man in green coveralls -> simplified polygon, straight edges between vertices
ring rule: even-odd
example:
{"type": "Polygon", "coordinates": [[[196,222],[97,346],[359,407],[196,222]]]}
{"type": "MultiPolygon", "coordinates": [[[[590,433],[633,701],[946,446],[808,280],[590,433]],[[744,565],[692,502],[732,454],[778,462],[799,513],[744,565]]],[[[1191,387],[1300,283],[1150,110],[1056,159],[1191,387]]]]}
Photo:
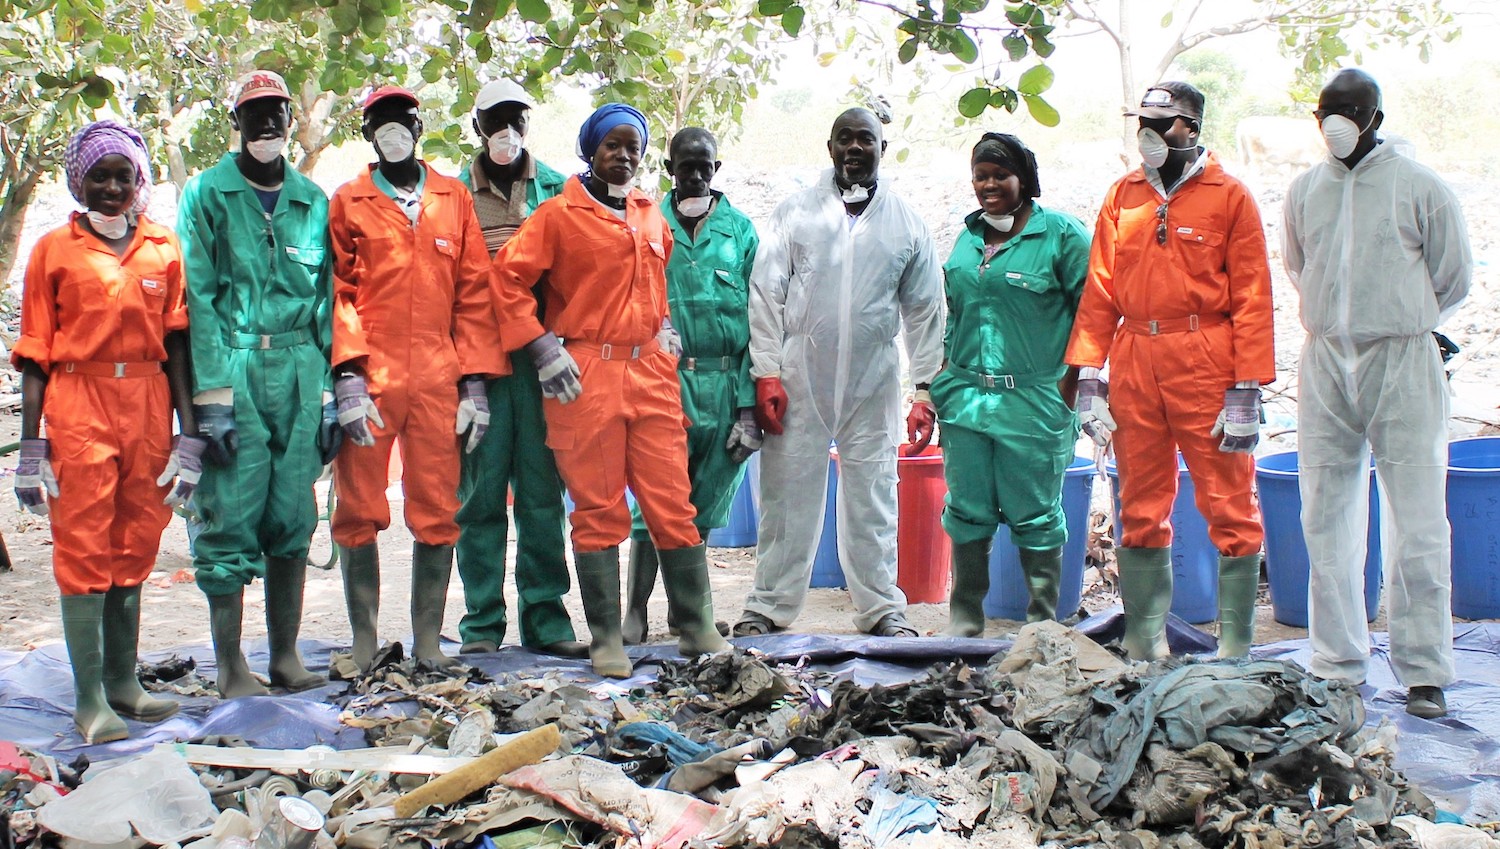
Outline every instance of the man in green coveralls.
{"type": "MultiPolygon", "coordinates": [[[[675,185],[661,203],[662,212],[672,229],[675,244],[666,270],[670,318],[683,343],[679,371],[683,409],[691,423],[687,431],[692,503],[698,513],[695,522],[701,537],[726,524],[732,502],[745,473],[745,461],[761,446],[762,433],[754,418],[755,390],[746,353],[749,342],[748,283],[759,241],[751,221],[709,184],[719,168],[716,138],[705,129],[688,126],[671,139],[666,167],[675,185]]],[[[647,607],[658,573],[658,556],[639,510],[633,506],[632,544],[623,632],[626,643],[642,643],[647,633],[647,607]]]]}
{"type": "Polygon", "coordinates": [[[240,135],[240,149],[188,183],[179,204],[178,231],[183,249],[192,352],[194,407],[200,434],[211,443],[195,502],[205,526],[193,545],[197,582],[209,600],[219,690],[224,699],[268,693],[251,674],[240,645],[244,585],[264,575],[272,685],[295,691],[318,686],[325,679],[305,669],[296,644],[300,626],[307,552],[317,519],[312,485],[336,449],[336,411],[322,401],[329,376],[331,260],[327,239],[328,201],[320,188],[287,164],[283,154],[290,122],[290,95],[284,80],[270,71],[253,71],[235,84],[231,122],[240,135]]]}
{"type": "MultiPolygon", "coordinates": [[[[561,597],[571,588],[565,551],[563,487],[550,449],[546,445],[538,375],[529,355],[519,353],[509,358],[513,373],[490,381],[487,390],[491,420],[476,450],[462,456],[457,564],[464,590],[466,611],[459,624],[463,653],[496,651],[504,639],[507,623],[504,587],[508,530],[507,486],[513,491],[517,539],[515,575],[522,645],[544,653],[587,657],[587,645],[578,641],[561,597]]],[[[475,99],[474,128],[485,146],[459,178],[469,187],[491,258],[539,204],[561,192],[565,178],[524,149],[533,99],[522,87],[506,79],[484,85],[475,99]]]]}
{"type": "Polygon", "coordinates": [[[945,338],[945,366],[930,388],[942,428],[945,474],[950,494],[941,520],[953,544],[954,579],[951,590],[949,635],[979,637],[985,629],[982,601],[988,591],[991,542],[1001,521],[1008,525],[1029,590],[1028,622],[1056,618],[1063,547],[1067,535],[1062,504],[1062,481],[1073,454],[1079,426],[1069,403],[1077,375],[1062,359],[1088,270],[1090,235],[1079,219],[1035,202],[1041,191],[1034,154],[1014,135],[986,133],[972,151],[971,178],[980,208],[968,216],[943,270],[948,308],[945,338]]]}

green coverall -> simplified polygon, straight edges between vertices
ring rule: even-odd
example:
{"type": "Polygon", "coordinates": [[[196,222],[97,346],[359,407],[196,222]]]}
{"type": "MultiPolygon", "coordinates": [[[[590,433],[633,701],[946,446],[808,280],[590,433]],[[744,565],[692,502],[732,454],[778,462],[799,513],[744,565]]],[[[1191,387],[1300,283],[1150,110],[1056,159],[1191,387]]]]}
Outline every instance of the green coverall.
{"type": "MultiPolygon", "coordinates": [[[[508,533],[507,488],[513,493],[517,540],[515,576],[522,646],[539,647],[575,639],[575,633],[561,598],[571,589],[565,554],[565,513],[562,484],[551,450],[545,446],[546,431],[538,376],[529,355],[519,351],[510,357],[513,374],[490,381],[487,389],[491,421],[475,451],[463,454],[459,496],[462,503],[456,518],[461,532],[456,548],[457,567],[463,584],[466,608],[458,628],[464,643],[487,641],[502,644],[508,626],[504,590],[508,533]]],[[[524,213],[529,216],[540,203],[560,193],[566,178],[528,153],[536,174],[526,181],[524,213]]],[[[485,207],[475,196],[482,228],[495,226],[485,207]]],[[[475,183],[472,166],[459,177],[473,192],[475,183]]]]}
{"type": "Polygon", "coordinates": [[[1075,414],[1061,396],[1057,383],[1067,371],[1062,359],[1089,265],[1090,235],[1075,217],[1034,205],[1029,222],[987,261],[984,255],[984,226],[978,211],[970,215],[944,267],[948,313],[945,342],[947,364],[932,384],[931,392],[940,423],[948,494],[942,522],[953,542],[960,545],[992,537],[1004,520],[1017,548],[1042,550],[1061,547],[1067,539],[1061,493],[1065,470],[1073,458],[1078,429],[1075,414]]]}
{"type": "Polygon", "coordinates": [[[257,195],[238,170],[235,154],[226,154],[217,165],[192,180],[182,194],[177,225],[184,257],[194,392],[231,386],[239,444],[235,459],[225,468],[206,463],[194,499],[205,526],[193,545],[197,584],[209,596],[233,594],[265,571],[264,557],[305,560],[318,517],[312,488],[322,469],[317,442],[323,392],[328,384],[331,337],[331,253],[327,242],[328,200],[314,182],[287,167],[273,214],[267,219],[257,195]]]}
{"type": "MultiPolygon", "coordinates": [[[[685,232],[674,211],[672,191],[661,202],[661,211],[673,230],[674,246],[666,271],[670,319],[683,344],[679,372],[683,409],[691,424],[687,429],[691,502],[698,513],[694,521],[701,534],[726,525],[734,497],[745,473],[745,464],[734,462],[725,447],[740,408],[755,406],[754,381],[750,378],[748,283],[759,242],[751,220],[719,194],[712,210],[698,226],[696,236],[685,232]]],[[[638,507],[632,504],[632,539],[649,540],[647,529],[638,507]]]]}

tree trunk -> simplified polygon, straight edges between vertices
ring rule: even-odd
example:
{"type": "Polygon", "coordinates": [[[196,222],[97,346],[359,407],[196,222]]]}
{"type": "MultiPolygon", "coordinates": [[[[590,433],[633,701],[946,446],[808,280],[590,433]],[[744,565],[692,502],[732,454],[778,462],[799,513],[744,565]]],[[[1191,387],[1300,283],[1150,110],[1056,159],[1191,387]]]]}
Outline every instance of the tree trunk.
{"type": "MultiPolygon", "coordinates": [[[[1141,93],[1136,90],[1132,46],[1133,12],[1131,0],[1118,0],[1119,20],[1119,38],[1117,43],[1122,91],[1122,111],[1129,110],[1138,104],[1141,93]]],[[[1136,119],[1122,116],[1120,157],[1123,165],[1128,168],[1133,164],[1137,127],[1136,119]]]]}
{"type": "Polygon", "coordinates": [[[27,210],[42,174],[39,164],[33,161],[25,161],[20,169],[18,178],[8,186],[3,203],[0,207],[0,283],[7,283],[11,272],[19,258],[18,253],[27,210]]]}

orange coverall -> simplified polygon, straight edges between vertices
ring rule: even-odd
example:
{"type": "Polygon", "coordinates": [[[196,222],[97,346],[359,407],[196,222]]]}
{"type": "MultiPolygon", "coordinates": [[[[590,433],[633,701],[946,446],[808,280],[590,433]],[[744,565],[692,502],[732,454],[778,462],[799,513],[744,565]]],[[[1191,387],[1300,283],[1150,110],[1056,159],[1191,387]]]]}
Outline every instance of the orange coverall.
{"type": "Polygon", "coordinates": [[[571,515],[573,547],[579,553],[602,551],[623,541],[630,532],[631,516],[624,497],[627,483],[636,498],[653,540],[661,551],[694,546],[701,541],[695,525],[687,467],[687,443],[676,358],[657,347],[656,336],[668,311],[665,268],[673,246],[671,231],[654,203],[638,190],[629,194],[623,221],[595,200],[577,178],[568,179],[561,195],[542,203],[495,257],[490,281],[504,350],[513,352],[550,330],[562,339],[581,370],[582,395],[569,404],[543,399],[548,442],[576,509],[571,515]],[[538,319],[538,292],[545,323],[538,319]]]}
{"type": "Polygon", "coordinates": [[[1157,241],[1163,199],[1139,168],[1112,185],[1097,219],[1087,282],[1064,359],[1081,368],[1111,363],[1109,406],[1118,426],[1114,439],[1121,491],[1122,547],[1165,547],[1171,544],[1170,512],[1177,490],[1176,450],[1183,454],[1212,540],[1223,555],[1242,556],[1259,551],[1264,533],[1252,491],[1254,461],[1250,454],[1220,452],[1219,438],[1210,435],[1227,390],[1240,381],[1270,382],[1275,376],[1271,290],[1265,239],[1258,210],[1250,191],[1209,155],[1204,169],[1181,186],[1165,204],[1165,245],[1157,241]]]}
{"type": "Polygon", "coordinates": [[[167,379],[160,365],[166,360],[165,335],[187,327],[180,248],[173,232],[141,215],[123,259],[79,224],[76,212],[69,224],[43,235],[32,251],[23,283],[21,336],[10,356],[15,368],[28,359],[49,375],[44,397],[43,416],[60,495],[51,501],[54,575],[63,596],[94,593],[142,584],[154,565],[162,532],[172,513],[163,500],[167,489],[156,484],[171,451],[172,407],[167,379]]]}
{"type": "Polygon", "coordinates": [[[338,498],[332,523],[333,541],[350,548],[374,544],[378,532],[388,527],[387,470],[394,439],[401,438],[406,523],[417,542],[432,546],[456,543],[460,446],[454,431],[459,402],[458,381],[464,375],[496,376],[509,373],[509,364],[499,351],[495,318],[488,291],[489,257],[468,190],[461,182],[427,169],[417,226],[375,185],[368,171],[338,189],[330,202],[330,239],[334,252],[333,368],[360,359],[384,428],[369,424],[376,445],[362,448],[346,440],[334,467],[338,498]]]}

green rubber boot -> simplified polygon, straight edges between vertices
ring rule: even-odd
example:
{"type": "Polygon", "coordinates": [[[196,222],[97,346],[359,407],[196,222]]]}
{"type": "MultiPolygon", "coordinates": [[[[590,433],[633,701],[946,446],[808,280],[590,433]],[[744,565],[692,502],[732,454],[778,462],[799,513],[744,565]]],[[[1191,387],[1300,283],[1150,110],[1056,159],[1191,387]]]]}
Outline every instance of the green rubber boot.
{"type": "Polygon", "coordinates": [[[265,591],[269,649],[269,677],[272,685],[294,692],[312,689],[327,683],[325,678],[307,669],[297,646],[303,610],[306,558],[268,558],[266,562],[265,591]]]}
{"type": "Polygon", "coordinates": [[[64,636],[73,672],[75,696],[74,724],[87,745],[124,739],[129,735],[126,725],[108,703],[103,685],[103,616],[105,605],[105,594],[63,595],[60,599],[64,636]]]}
{"type": "Polygon", "coordinates": [[[631,544],[622,634],[624,643],[628,645],[636,645],[644,642],[648,631],[648,605],[656,583],[658,568],[658,554],[654,543],[649,540],[632,539],[631,544]]]}
{"type": "Polygon", "coordinates": [[[129,587],[112,587],[105,595],[102,625],[104,651],[103,664],[103,686],[107,701],[119,716],[138,721],[152,723],[163,721],[176,713],[180,707],[174,700],[154,698],[143,688],[137,675],[139,628],[139,610],[141,586],[129,587]]]}
{"type": "Polygon", "coordinates": [[[373,544],[352,548],[340,547],[340,558],[346,602],[353,638],[351,658],[362,674],[369,671],[378,647],[376,626],[379,608],[380,584],[378,547],[373,544]]]}
{"type": "Polygon", "coordinates": [[[1027,612],[1027,623],[1056,619],[1062,566],[1062,547],[1048,549],[1019,549],[1019,560],[1028,587],[1029,601],[1027,612]]]}
{"type": "Polygon", "coordinates": [[[990,585],[989,564],[993,538],[987,537],[967,543],[953,543],[952,548],[952,565],[953,575],[949,606],[949,623],[944,632],[945,636],[970,638],[982,636],[986,626],[982,603],[990,585]]]}
{"type": "Polygon", "coordinates": [[[1116,550],[1120,581],[1120,590],[1125,616],[1125,634],[1123,643],[1131,659],[1151,661],[1167,657],[1170,653],[1166,637],[1166,621],[1172,600],[1173,586],[1171,547],[1154,548],[1120,548],[1116,550]]]}
{"type": "Polygon", "coordinates": [[[669,606],[669,617],[680,630],[678,645],[679,654],[690,657],[724,651],[731,647],[720,633],[714,618],[711,588],[708,577],[705,544],[701,543],[695,546],[659,551],[660,568],[669,606]]]}
{"type": "Polygon", "coordinates": [[[459,661],[444,654],[441,649],[441,636],[454,553],[454,545],[430,545],[418,542],[413,547],[412,567],[411,616],[413,632],[412,656],[421,664],[429,665],[441,671],[451,671],[462,665],[459,661]]]}
{"type": "Polygon", "coordinates": [[[1219,615],[1219,641],[1218,658],[1247,657],[1253,644],[1256,602],[1261,566],[1261,555],[1256,553],[1237,557],[1221,555],[1219,561],[1218,603],[1219,615]]]}
{"type": "Polygon", "coordinates": [[[632,664],[624,650],[621,627],[620,584],[618,547],[611,547],[601,551],[574,554],[575,572],[591,636],[589,654],[593,670],[602,677],[615,678],[628,678],[632,672],[632,664]]]}
{"type": "Polygon", "coordinates": [[[269,691],[252,675],[241,646],[243,607],[243,588],[229,594],[208,596],[210,610],[211,630],[217,669],[216,683],[222,699],[269,695],[269,691]]]}

